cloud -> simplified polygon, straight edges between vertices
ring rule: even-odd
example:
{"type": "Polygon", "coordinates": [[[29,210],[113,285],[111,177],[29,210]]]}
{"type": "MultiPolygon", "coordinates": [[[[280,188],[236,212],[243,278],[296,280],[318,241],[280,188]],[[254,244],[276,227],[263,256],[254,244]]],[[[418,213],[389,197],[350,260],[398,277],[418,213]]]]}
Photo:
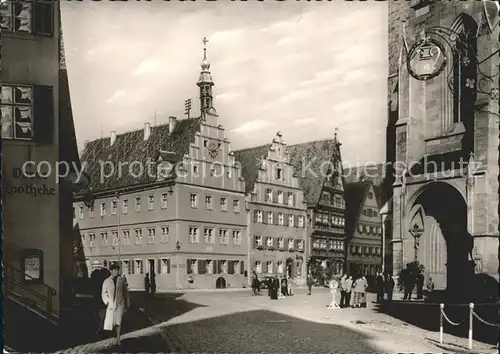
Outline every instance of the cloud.
{"type": "Polygon", "coordinates": [[[310,117],[311,118],[306,118],[294,120],[292,123],[293,126],[305,126],[316,122],[317,120],[316,118],[310,117]]]}
{"type": "Polygon", "coordinates": [[[212,34],[208,39],[209,39],[209,43],[216,45],[220,45],[224,43],[227,45],[227,42],[229,42],[237,40],[248,30],[244,28],[234,28],[236,29],[232,29],[223,31],[218,31],[212,34]]]}
{"type": "Polygon", "coordinates": [[[242,96],[242,94],[238,92],[225,92],[227,93],[223,93],[216,95],[215,99],[219,101],[229,101],[242,96]]]}
{"type": "Polygon", "coordinates": [[[127,95],[127,91],[123,90],[118,90],[114,92],[113,95],[106,100],[107,103],[113,103],[120,99],[125,97],[127,95]]]}
{"type": "Polygon", "coordinates": [[[160,67],[160,63],[156,60],[155,59],[152,59],[148,60],[142,61],[135,71],[134,71],[132,75],[135,76],[144,74],[157,72],[160,67]]]}
{"type": "Polygon", "coordinates": [[[256,132],[268,127],[272,124],[268,121],[259,120],[255,120],[253,121],[249,121],[238,127],[232,130],[231,132],[239,134],[241,133],[245,133],[256,132]]]}

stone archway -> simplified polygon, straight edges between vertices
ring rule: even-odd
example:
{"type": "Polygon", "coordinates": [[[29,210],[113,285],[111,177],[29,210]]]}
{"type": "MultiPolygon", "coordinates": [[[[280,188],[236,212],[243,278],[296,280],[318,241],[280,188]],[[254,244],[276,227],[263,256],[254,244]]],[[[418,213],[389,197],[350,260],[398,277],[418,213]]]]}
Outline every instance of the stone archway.
{"type": "Polygon", "coordinates": [[[425,267],[426,278],[432,276],[437,290],[445,290],[449,293],[454,295],[463,294],[467,287],[465,284],[472,284],[472,278],[474,274],[474,263],[472,259],[473,237],[467,231],[467,205],[461,193],[450,184],[442,182],[431,182],[420,189],[414,196],[406,231],[408,243],[405,247],[405,252],[411,253],[405,256],[405,263],[416,260],[425,267]]]}

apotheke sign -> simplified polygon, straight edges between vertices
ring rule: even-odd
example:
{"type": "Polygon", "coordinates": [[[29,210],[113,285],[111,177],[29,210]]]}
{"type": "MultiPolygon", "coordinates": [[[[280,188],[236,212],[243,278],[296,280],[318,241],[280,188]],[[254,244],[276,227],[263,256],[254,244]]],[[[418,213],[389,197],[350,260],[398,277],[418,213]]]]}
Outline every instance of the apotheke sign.
{"type": "Polygon", "coordinates": [[[15,195],[25,195],[33,197],[48,196],[54,196],[56,193],[56,188],[48,186],[47,187],[47,183],[42,183],[48,180],[48,177],[42,177],[41,174],[35,173],[31,174],[29,178],[23,171],[22,168],[13,168],[12,172],[12,176],[15,181],[20,181],[22,184],[10,184],[8,183],[4,184],[3,189],[4,195],[12,196],[15,195]]]}

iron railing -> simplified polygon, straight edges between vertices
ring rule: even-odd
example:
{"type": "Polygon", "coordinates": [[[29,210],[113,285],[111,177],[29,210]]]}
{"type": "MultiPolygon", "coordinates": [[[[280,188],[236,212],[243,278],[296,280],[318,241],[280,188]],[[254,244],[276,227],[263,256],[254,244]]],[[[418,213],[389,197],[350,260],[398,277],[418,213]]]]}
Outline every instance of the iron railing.
{"type": "Polygon", "coordinates": [[[3,284],[4,294],[8,296],[12,296],[15,300],[19,301],[28,307],[46,316],[51,320],[57,320],[58,317],[53,308],[53,298],[57,293],[55,289],[43,283],[33,284],[29,284],[26,282],[34,281],[35,279],[8,264],[4,264],[3,284]]]}

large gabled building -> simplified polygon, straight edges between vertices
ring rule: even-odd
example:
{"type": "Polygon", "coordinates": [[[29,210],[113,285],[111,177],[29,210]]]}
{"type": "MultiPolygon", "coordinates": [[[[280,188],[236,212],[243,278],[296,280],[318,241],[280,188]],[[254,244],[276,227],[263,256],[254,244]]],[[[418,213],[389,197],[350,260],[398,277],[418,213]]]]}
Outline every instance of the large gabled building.
{"type": "Polygon", "coordinates": [[[376,193],[376,189],[370,180],[363,180],[346,184],[345,194],[346,200],[346,232],[348,237],[347,250],[347,273],[356,275],[361,274],[369,276],[374,276],[377,271],[381,270],[383,249],[382,238],[382,219],[380,215],[380,195],[376,193]]]}
{"type": "Polygon", "coordinates": [[[91,180],[89,190],[77,195],[74,205],[88,268],[100,267],[104,260],[120,263],[132,289],[144,289],[144,278],[146,273],[154,273],[158,291],[176,288],[220,288],[245,286],[247,282],[247,220],[244,199],[244,182],[230,145],[213,104],[212,91],[213,83],[205,49],[198,83],[200,95],[201,117],[181,120],[171,117],[168,124],[151,127],[148,122],[143,129],[118,135],[113,131],[110,137],[95,140],[86,145],[82,158],[87,164],[87,171],[91,180]],[[110,161],[105,164],[98,161],[110,161]]]}
{"type": "Polygon", "coordinates": [[[234,155],[241,164],[246,185],[247,199],[249,203],[249,234],[252,243],[249,248],[249,261],[256,273],[271,276],[285,274],[298,279],[306,277],[306,260],[307,240],[306,221],[307,205],[304,200],[304,195],[299,183],[298,175],[290,161],[290,153],[279,131],[271,144],[238,151],[234,155]]]}

